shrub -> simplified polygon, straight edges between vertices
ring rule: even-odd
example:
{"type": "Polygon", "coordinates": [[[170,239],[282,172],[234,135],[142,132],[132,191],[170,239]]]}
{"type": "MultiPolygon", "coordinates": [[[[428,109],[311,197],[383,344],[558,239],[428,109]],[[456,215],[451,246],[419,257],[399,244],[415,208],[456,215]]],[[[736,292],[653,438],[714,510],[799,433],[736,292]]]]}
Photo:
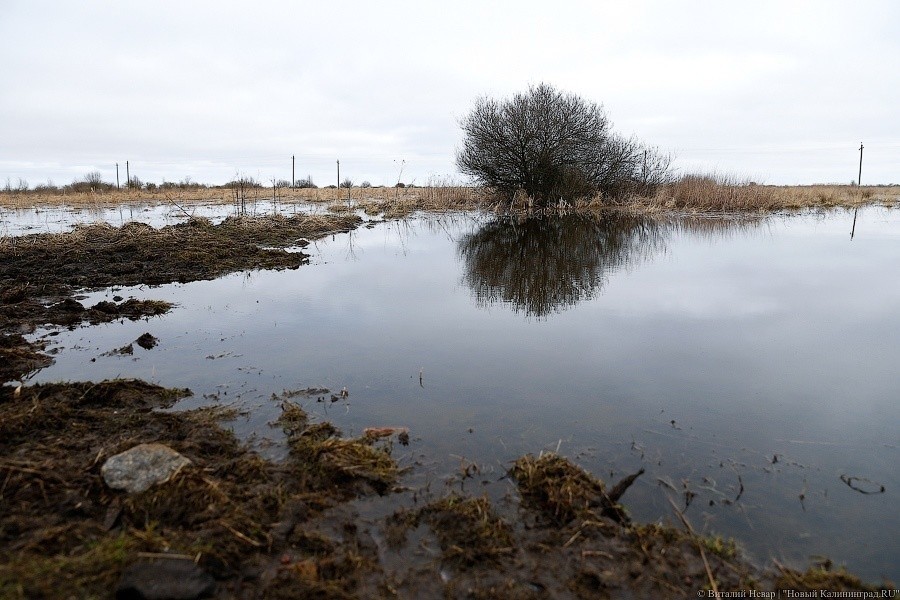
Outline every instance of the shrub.
{"type": "Polygon", "coordinates": [[[586,101],[576,95],[564,93],[547,84],[541,84],[502,102],[482,97],[461,124],[464,132],[464,145],[457,155],[457,165],[464,174],[471,176],[479,183],[494,189],[510,202],[521,189],[541,207],[560,200],[571,201],[600,193],[611,196],[621,196],[638,191],[645,192],[667,179],[669,158],[633,139],[627,139],[615,133],[601,105],[586,101]]]}
{"type": "Polygon", "coordinates": [[[81,181],[77,180],[63,188],[68,191],[87,193],[87,192],[106,191],[115,189],[114,185],[103,181],[102,174],[98,171],[94,171],[85,175],[81,181]]]}
{"type": "Polygon", "coordinates": [[[345,178],[340,184],[341,189],[342,188],[352,188],[353,186],[353,182],[350,178],[345,178]]]}
{"type": "Polygon", "coordinates": [[[312,179],[309,175],[304,179],[300,179],[296,180],[295,185],[296,188],[305,189],[312,189],[317,188],[312,179]]]}
{"type": "Polygon", "coordinates": [[[257,181],[252,177],[248,176],[240,176],[238,178],[228,182],[224,185],[227,187],[235,188],[237,187],[246,189],[249,188],[261,188],[263,187],[261,183],[257,181]]]}
{"type": "Polygon", "coordinates": [[[51,181],[53,180],[48,180],[46,184],[37,184],[34,189],[36,192],[49,193],[53,193],[57,192],[59,188],[51,181]]]}

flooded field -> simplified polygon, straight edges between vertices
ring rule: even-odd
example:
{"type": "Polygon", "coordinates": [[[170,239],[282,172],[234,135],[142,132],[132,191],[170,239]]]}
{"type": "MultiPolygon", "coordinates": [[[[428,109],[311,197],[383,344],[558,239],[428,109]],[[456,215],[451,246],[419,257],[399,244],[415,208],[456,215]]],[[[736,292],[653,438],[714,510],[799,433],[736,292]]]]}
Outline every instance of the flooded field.
{"type": "MultiPolygon", "coordinates": [[[[296,270],[247,272],[194,283],[114,288],[78,298],[86,306],[115,297],[171,301],[176,308],[164,316],[60,331],[37,330],[29,339],[46,337],[56,362],[31,378],[31,383],[129,377],[195,392],[175,409],[228,404],[242,413],[230,426],[271,457],[286,453],[281,434],[270,426],[281,415],[281,400],[289,396],[317,419],[330,421],[351,436],[369,427],[408,427],[411,444],[393,449],[409,486],[438,488],[464,473],[467,489],[499,500],[513,488],[505,473],[522,454],[556,451],[609,481],[645,468],[624,502],[636,521],[674,521],[670,497],[700,531],[736,537],[753,559],[802,567],[821,554],[868,580],[900,579],[900,501],[900,378],[896,377],[900,329],[900,211],[872,207],[857,215],[846,211],[755,219],[566,216],[525,221],[466,214],[375,223],[307,245],[310,262],[296,270]],[[158,342],[117,353],[147,332],[158,342]],[[327,388],[329,392],[296,394],[308,388],[327,388]]],[[[66,229],[79,214],[31,220],[4,212],[3,235],[66,229]]],[[[182,217],[152,211],[150,224],[166,224],[182,217]]],[[[98,217],[119,224],[115,213],[98,217]]]]}
{"type": "Polygon", "coordinates": [[[244,203],[243,207],[236,205],[223,205],[220,201],[194,202],[179,204],[170,201],[151,204],[87,205],[55,205],[18,208],[0,206],[0,236],[18,236],[31,234],[68,232],[80,225],[103,223],[118,226],[131,222],[143,223],[156,228],[185,222],[193,217],[205,218],[217,224],[228,216],[239,214],[254,215],[271,214],[276,209],[280,214],[291,215],[299,213],[321,213],[326,210],[323,204],[274,202],[270,199],[265,200],[253,200],[244,203]]]}

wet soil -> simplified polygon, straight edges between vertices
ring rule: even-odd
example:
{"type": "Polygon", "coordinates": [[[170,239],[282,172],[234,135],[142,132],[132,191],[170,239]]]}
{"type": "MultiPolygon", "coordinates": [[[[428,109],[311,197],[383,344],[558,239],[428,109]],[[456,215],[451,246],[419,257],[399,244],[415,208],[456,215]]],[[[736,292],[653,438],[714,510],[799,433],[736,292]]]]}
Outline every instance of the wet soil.
{"type": "MultiPolygon", "coordinates": [[[[149,598],[155,581],[166,580],[168,597],[267,598],[585,598],[697,597],[699,590],[849,589],[876,590],[826,562],[801,573],[777,565],[765,571],[744,559],[734,541],[696,535],[685,518],[680,526],[631,523],[623,497],[639,472],[611,487],[560,455],[522,456],[509,469],[510,495],[503,503],[465,493],[461,484],[438,492],[403,488],[403,473],[393,456],[394,442],[408,444],[408,432],[399,430],[346,439],[330,422],[315,422],[285,393],[280,418],[271,426],[285,435],[289,455],[282,461],[268,460],[237,440],[223,422],[236,417],[235,410],[217,407],[181,412],[160,411],[190,393],[132,380],[0,387],[0,598],[149,598]],[[107,487],[100,470],[108,458],[143,443],[162,443],[192,461],[170,480],[133,495],[107,487]]],[[[43,325],[69,326],[160,314],[172,307],[161,302],[119,299],[84,307],[76,295],[82,288],[204,279],[247,268],[297,268],[307,257],[278,248],[358,225],[356,217],[230,219],[218,227],[199,220],[154,231],[142,225],[84,227],[68,234],[2,240],[0,244],[0,373],[4,382],[19,380],[48,363],[39,346],[20,335],[43,325]]],[[[152,344],[155,340],[143,336],[134,343],[152,344]]]]}
{"type": "Polygon", "coordinates": [[[268,461],[240,442],[220,422],[236,416],[232,409],[208,408],[184,412],[159,412],[191,391],[164,388],[131,379],[92,383],[46,384],[18,388],[0,387],[0,598],[55,598],[63,589],[70,598],[126,597],[155,574],[167,573],[169,590],[189,590],[198,577],[215,598],[569,598],[696,597],[698,590],[776,589],[777,585],[837,589],[871,589],[849,574],[818,567],[804,574],[786,569],[764,572],[742,559],[734,543],[667,526],[634,524],[602,509],[614,491],[561,456],[522,457],[509,472],[522,501],[505,507],[459,492],[411,497],[399,484],[401,473],[392,457],[393,439],[345,438],[329,423],[314,423],[299,406],[285,399],[281,418],[271,425],[286,434],[290,454],[281,462],[268,461]],[[107,487],[100,471],[105,461],[115,454],[148,442],[164,444],[192,461],[170,480],[133,495],[107,487]],[[359,506],[395,495],[407,504],[379,518],[359,518],[359,506]]]}

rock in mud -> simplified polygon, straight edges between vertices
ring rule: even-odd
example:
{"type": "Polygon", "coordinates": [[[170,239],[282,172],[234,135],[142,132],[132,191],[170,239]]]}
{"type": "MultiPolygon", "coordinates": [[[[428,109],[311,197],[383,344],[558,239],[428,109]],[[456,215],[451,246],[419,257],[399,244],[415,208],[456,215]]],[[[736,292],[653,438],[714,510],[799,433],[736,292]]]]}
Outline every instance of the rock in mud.
{"type": "Polygon", "coordinates": [[[211,597],[215,592],[215,580],[191,560],[179,559],[164,559],[156,561],[144,561],[133,564],[126,569],[117,587],[115,596],[117,600],[191,600],[211,597]]]}
{"type": "Polygon", "coordinates": [[[184,467],[191,464],[190,460],[167,446],[157,443],[149,443],[136,446],[124,452],[111,457],[105,462],[101,469],[101,473],[107,485],[114,489],[122,489],[132,494],[142,492],[157,484],[164,483],[173,477],[184,467]]]}

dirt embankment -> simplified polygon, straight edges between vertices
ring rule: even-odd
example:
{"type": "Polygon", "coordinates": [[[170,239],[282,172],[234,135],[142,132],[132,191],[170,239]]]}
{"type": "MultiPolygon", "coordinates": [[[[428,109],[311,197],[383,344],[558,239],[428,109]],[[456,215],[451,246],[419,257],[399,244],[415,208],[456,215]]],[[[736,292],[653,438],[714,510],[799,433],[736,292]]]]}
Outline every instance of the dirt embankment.
{"type": "Polygon", "coordinates": [[[217,226],[204,219],[192,219],[185,223],[157,229],[136,222],[117,228],[105,224],[82,226],[69,233],[0,238],[0,382],[23,378],[34,369],[46,366],[48,359],[37,344],[28,344],[19,334],[28,333],[42,325],[73,326],[82,323],[99,323],[124,318],[135,319],[162,314],[172,308],[169,303],[151,300],[121,299],[84,306],[75,296],[77,290],[143,284],[153,285],[207,279],[242,270],[298,268],[309,257],[300,251],[286,252],[285,247],[303,247],[311,240],[333,233],[351,230],[360,224],[360,218],[351,215],[317,216],[298,215],[291,217],[278,216],[229,218],[217,226]]]}

